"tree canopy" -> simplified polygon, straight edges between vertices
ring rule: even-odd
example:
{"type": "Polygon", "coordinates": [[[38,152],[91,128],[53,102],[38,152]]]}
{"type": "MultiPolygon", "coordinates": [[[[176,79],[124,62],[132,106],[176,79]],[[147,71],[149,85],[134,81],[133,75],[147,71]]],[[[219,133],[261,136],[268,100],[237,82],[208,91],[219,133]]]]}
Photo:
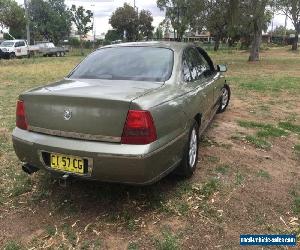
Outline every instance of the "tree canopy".
{"type": "Polygon", "coordinates": [[[292,22],[294,26],[295,30],[295,37],[294,42],[292,48],[293,50],[297,50],[298,49],[298,45],[300,32],[300,0],[275,0],[275,4],[277,8],[277,10],[288,17],[292,22]]]}
{"type": "Polygon", "coordinates": [[[83,37],[86,36],[87,33],[93,29],[92,20],[93,15],[92,11],[83,9],[83,6],[76,7],[75,5],[72,5],[71,10],[71,19],[75,25],[77,29],[79,35],[83,37]]]}
{"type": "Polygon", "coordinates": [[[20,6],[13,0],[0,0],[0,25],[2,28],[9,28],[9,30],[10,34],[16,38],[22,38],[25,33],[25,27],[26,23],[25,18],[25,13],[24,9],[20,6]]]}
{"type": "Polygon", "coordinates": [[[46,1],[42,0],[31,0],[29,4],[29,15],[30,21],[31,35],[34,40],[49,40],[57,43],[62,40],[68,37],[70,33],[71,27],[71,18],[70,13],[65,4],[63,0],[50,0],[46,1]]]}
{"type": "Polygon", "coordinates": [[[114,41],[121,40],[123,36],[122,34],[115,30],[108,30],[105,36],[105,41],[110,42],[114,41]]]}
{"type": "Polygon", "coordinates": [[[120,7],[115,10],[112,15],[109,21],[112,27],[120,33],[123,34],[125,31],[126,35],[128,41],[133,41],[137,40],[138,36],[138,14],[136,10],[131,6],[129,4],[125,3],[123,7],[120,7]]]}
{"type": "Polygon", "coordinates": [[[92,26],[91,18],[93,17],[93,13],[89,10],[85,10],[82,6],[77,7],[74,5],[73,4],[70,10],[71,12],[71,19],[75,25],[77,29],[77,31],[80,37],[81,51],[82,56],[83,54],[83,46],[82,42],[83,38],[87,35],[87,33],[93,29],[93,24],[92,26]]]}
{"type": "Polygon", "coordinates": [[[138,29],[139,29],[140,36],[147,39],[152,38],[153,34],[154,27],[152,26],[153,18],[151,12],[146,10],[142,10],[139,14],[139,19],[138,21],[139,25],[138,29]]]}
{"type": "Polygon", "coordinates": [[[249,60],[259,60],[259,48],[261,41],[262,31],[266,30],[272,16],[267,7],[273,5],[274,1],[268,0],[185,0],[157,0],[157,5],[160,9],[165,11],[165,21],[170,23],[173,28],[175,37],[181,41],[186,31],[190,30],[199,32],[204,29],[210,32],[215,40],[215,50],[217,50],[219,46],[219,42],[224,39],[228,40],[231,44],[234,40],[238,40],[242,39],[248,41],[246,44],[251,45],[251,51],[249,60]]]}
{"type": "Polygon", "coordinates": [[[119,7],[112,15],[109,21],[111,25],[118,33],[122,34],[126,33],[126,39],[129,41],[135,41],[140,38],[142,39],[146,38],[147,39],[152,37],[154,28],[152,25],[153,19],[151,12],[146,10],[142,10],[138,13],[133,7],[126,3],[125,3],[123,7],[119,7]]]}

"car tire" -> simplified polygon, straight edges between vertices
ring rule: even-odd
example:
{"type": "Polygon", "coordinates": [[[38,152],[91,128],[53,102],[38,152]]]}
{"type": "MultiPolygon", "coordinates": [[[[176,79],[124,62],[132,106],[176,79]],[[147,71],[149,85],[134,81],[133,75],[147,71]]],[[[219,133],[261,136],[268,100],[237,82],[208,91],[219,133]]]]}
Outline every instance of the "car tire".
{"type": "Polygon", "coordinates": [[[13,52],[9,54],[9,59],[15,59],[16,57],[15,53],[13,52]]]}
{"type": "Polygon", "coordinates": [[[220,101],[219,109],[218,109],[217,113],[223,113],[225,111],[229,104],[231,95],[231,91],[229,85],[225,84],[222,89],[221,91],[222,93],[220,101]]]}
{"type": "Polygon", "coordinates": [[[184,148],[182,161],[176,172],[177,174],[186,178],[188,178],[192,176],[196,168],[198,162],[198,158],[199,138],[199,126],[197,122],[195,121],[192,126],[189,132],[189,137],[188,141],[184,148]]]}

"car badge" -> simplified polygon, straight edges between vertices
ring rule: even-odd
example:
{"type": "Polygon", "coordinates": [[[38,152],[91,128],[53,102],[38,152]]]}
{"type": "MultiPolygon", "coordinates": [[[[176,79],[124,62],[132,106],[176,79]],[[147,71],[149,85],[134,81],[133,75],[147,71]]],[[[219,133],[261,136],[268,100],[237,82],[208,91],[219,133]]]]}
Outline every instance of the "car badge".
{"type": "Polygon", "coordinates": [[[67,121],[71,119],[72,115],[72,114],[71,110],[65,110],[64,113],[64,120],[68,120],[67,121]]]}

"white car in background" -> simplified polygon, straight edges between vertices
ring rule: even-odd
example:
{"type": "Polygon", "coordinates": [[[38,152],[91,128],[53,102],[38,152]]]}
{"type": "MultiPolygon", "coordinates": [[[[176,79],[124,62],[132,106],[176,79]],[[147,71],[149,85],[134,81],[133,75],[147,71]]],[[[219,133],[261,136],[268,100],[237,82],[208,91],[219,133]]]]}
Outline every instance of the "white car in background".
{"type": "Polygon", "coordinates": [[[5,58],[9,58],[11,59],[17,57],[24,57],[29,55],[29,48],[26,41],[24,40],[5,40],[7,41],[3,41],[0,45],[1,55],[1,57],[5,58]]]}

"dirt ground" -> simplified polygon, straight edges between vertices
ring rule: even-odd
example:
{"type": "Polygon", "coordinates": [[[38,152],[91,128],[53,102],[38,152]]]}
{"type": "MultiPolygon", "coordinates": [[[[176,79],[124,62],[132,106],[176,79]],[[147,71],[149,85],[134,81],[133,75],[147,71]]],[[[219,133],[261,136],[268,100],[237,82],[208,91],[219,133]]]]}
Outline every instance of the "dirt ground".
{"type": "MultiPolygon", "coordinates": [[[[241,249],[239,242],[239,234],[266,234],[295,233],[300,235],[300,154],[297,149],[300,142],[300,55],[292,53],[286,49],[274,49],[263,52],[261,62],[254,64],[247,63],[247,53],[237,52],[212,54],[213,59],[229,64],[228,80],[232,90],[231,103],[225,113],[217,115],[202,139],[199,151],[200,155],[196,173],[191,179],[184,180],[172,174],[150,187],[136,187],[75,180],[68,188],[62,188],[46,173],[39,172],[29,177],[22,175],[18,161],[14,155],[10,140],[11,125],[1,124],[0,133],[4,150],[0,151],[2,182],[3,197],[0,201],[0,247],[10,249],[186,249],[241,249]],[[282,126],[283,121],[295,127],[282,126]],[[266,135],[260,137],[259,132],[263,129],[266,135]],[[263,81],[260,85],[255,84],[258,80],[263,81]]],[[[7,112],[3,119],[12,119],[13,114],[7,112]]],[[[273,249],[286,249],[278,247],[273,249]]]]}

